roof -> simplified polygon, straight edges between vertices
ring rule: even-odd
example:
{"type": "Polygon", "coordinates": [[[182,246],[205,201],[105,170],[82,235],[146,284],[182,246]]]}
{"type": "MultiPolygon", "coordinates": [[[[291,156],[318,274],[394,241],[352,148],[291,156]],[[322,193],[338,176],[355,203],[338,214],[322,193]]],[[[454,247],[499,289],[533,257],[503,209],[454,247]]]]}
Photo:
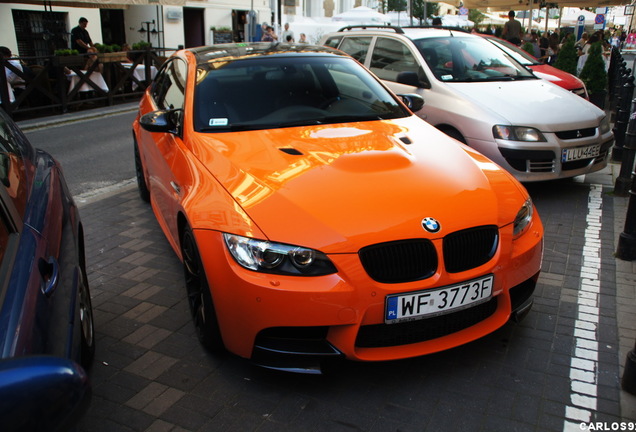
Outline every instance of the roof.
{"type": "Polygon", "coordinates": [[[257,42],[253,43],[240,43],[222,44],[200,47],[189,49],[196,57],[197,64],[207,63],[211,61],[220,61],[244,59],[256,56],[274,55],[323,54],[328,54],[342,56],[347,56],[336,49],[323,46],[304,44],[293,44],[274,42],[257,42]]]}

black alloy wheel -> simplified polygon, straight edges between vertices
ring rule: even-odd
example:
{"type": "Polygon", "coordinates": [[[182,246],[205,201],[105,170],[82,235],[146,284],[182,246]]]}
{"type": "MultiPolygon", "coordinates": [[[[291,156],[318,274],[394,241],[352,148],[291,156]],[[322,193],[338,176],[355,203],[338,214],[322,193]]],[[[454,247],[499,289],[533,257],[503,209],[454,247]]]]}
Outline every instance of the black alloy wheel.
{"type": "Polygon", "coordinates": [[[133,133],[134,146],[134,150],[135,170],[137,183],[140,197],[143,201],[148,202],[150,201],[150,192],[144,175],[143,168],[137,142],[133,133]]]}
{"type": "Polygon", "coordinates": [[[209,286],[198,250],[194,236],[190,228],[186,227],[183,232],[181,242],[181,247],[187,296],[192,318],[196,329],[199,340],[205,349],[213,353],[218,353],[224,351],[224,347],[209,286]]]}

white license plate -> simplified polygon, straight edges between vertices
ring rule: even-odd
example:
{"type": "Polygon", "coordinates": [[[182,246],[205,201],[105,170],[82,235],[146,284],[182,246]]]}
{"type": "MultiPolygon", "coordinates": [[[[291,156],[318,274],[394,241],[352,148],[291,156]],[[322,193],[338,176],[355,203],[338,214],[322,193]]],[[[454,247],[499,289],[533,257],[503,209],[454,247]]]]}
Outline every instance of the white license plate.
{"type": "Polygon", "coordinates": [[[458,309],[462,309],[486,301],[491,298],[493,289],[494,275],[488,276],[437,289],[430,289],[404,294],[388,295],[386,300],[385,323],[393,323],[420,319],[449,312],[458,309]]]}
{"type": "Polygon", "coordinates": [[[566,162],[597,157],[600,153],[600,145],[592,145],[590,146],[573,148],[563,149],[562,154],[562,162],[566,162]]]}

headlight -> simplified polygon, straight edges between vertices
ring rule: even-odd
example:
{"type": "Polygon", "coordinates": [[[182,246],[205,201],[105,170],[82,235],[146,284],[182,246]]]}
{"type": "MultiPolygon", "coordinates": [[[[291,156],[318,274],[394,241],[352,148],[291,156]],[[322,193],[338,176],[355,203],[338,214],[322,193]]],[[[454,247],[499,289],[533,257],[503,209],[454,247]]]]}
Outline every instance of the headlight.
{"type": "Polygon", "coordinates": [[[316,250],[290,245],[243,237],[237,235],[224,233],[223,235],[226,246],[235,260],[243,267],[255,271],[287,275],[319,276],[334,273],[338,271],[326,255],[316,250]]]}
{"type": "Polygon", "coordinates": [[[545,142],[546,140],[540,131],[534,128],[528,127],[498,125],[494,125],[493,128],[493,134],[495,138],[499,139],[516,141],[535,142],[545,142]]]}
{"type": "Polygon", "coordinates": [[[606,115],[602,120],[599,128],[600,130],[600,135],[605,134],[609,132],[611,130],[609,118],[606,115]]]}
{"type": "Polygon", "coordinates": [[[533,214],[533,205],[530,197],[523,205],[517,214],[514,221],[513,234],[513,238],[515,239],[521,236],[526,230],[532,220],[533,214]]]}

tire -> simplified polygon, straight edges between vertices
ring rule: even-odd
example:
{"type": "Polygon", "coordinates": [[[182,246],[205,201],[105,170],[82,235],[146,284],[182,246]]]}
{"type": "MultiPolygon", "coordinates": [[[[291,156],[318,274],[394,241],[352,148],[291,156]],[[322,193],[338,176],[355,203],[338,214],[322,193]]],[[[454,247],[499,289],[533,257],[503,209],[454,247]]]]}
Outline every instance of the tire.
{"type": "Polygon", "coordinates": [[[134,149],[135,171],[136,177],[139,193],[142,200],[146,202],[150,202],[150,192],[146,182],[141,159],[139,151],[137,142],[133,134],[134,145],[134,149]]]}
{"type": "Polygon", "coordinates": [[[207,351],[217,354],[225,351],[211,293],[193,233],[189,227],[186,227],[183,232],[181,240],[181,248],[183,263],[185,282],[190,310],[194,325],[200,342],[207,351]]]}
{"type": "Polygon", "coordinates": [[[455,129],[451,128],[444,128],[440,130],[449,136],[464,144],[468,144],[467,143],[465,139],[461,133],[455,129]]]}
{"type": "Polygon", "coordinates": [[[79,307],[79,315],[81,339],[80,356],[80,363],[85,370],[89,370],[93,362],[95,354],[95,341],[94,318],[89,286],[84,271],[80,271],[81,279],[78,295],[79,307]]]}

